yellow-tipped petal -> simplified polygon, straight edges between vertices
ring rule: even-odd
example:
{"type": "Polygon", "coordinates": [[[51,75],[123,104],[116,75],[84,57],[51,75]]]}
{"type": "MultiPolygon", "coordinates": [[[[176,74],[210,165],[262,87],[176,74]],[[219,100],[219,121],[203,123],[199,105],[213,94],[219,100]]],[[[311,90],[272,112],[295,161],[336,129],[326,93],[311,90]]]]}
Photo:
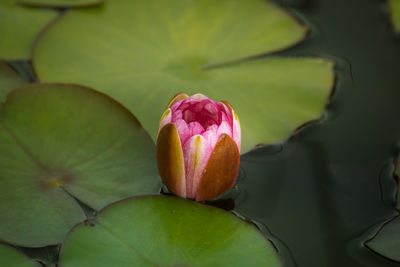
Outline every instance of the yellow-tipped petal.
{"type": "Polygon", "coordinates": [[[160,120],[159,127],[158,131],[159,131],[167,124],[171,122],[171,116],[172,118],[171,110],[169,107],[163,114],[160,120]]]}
{"type": "Polygon", "coordinates": [[[189,98],[189,96],[187,94],[183,93],[179,93],[177,94],[172,98],[168,104],[167,108],[168,107],[169,109],[172,105],[181,100],[189,98]]]}
{"type": "Polygon", "coordinates": [[[172,193],[181,197],[186,198],[186,189],[185,174],[183,154],[180,140],[176,126],[171,123],[167,123],[160,131],[157,140],[157,152],[158,170],[163,182],[172,193]]]}
{"type": "Polygon", "coordinates": [[[233,139],[224,133],[219,139],[211,155],[206,167],[200,180],[200,182],[196,196],[196,201],[201,201],[213,199],[221,195],[234,186],[239,171],[240,155],[237,145],[233,139]]]}
{"type": "Polygon", "coordinates": [[[241,131],[240,122],[238,117],[232,106],[226,101],[222,101],[220,102],[224,103],[229,110],[231,114],[232,118],[232,134],[233,140],[237,143],[239,151],[240,153],[241,143],[241,131]]]}
{"type": "Polygon", "coordinates": [[[194,199],[199,185],[199,182],[207,164],[209,158],[212,152],[212,147],[203,136],[199,135],[195,135],[190,138],[185,144],[183,148],[183,153],[185,162],[186,184],[186,192],[187,198],[194,199]]]}
{"type": "Polygon", "coordinates": [[[226,105],[226,106],[232,114],[233,107],[227,102],[228,101],[223,100],[221,101],[219,102],[221,102],[226,105]]]}

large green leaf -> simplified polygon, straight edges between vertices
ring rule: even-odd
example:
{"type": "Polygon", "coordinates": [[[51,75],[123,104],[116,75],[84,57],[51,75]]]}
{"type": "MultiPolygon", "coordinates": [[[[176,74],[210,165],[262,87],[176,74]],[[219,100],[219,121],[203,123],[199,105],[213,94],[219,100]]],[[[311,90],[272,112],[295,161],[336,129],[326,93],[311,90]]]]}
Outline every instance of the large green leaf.
{"type": "Polygon", "coordinates": [[[69,234],[62,248],[60,259],[60,266],[121,266],[220,266],[281,266],[273,246],[253,226],[224,211],[190,201],[173,197],[157,196],[149,197],[134,198],[111,205],[99,214],[94,227],[86,224],[80,224],[69,234]]]}
{"type": "Polygon", "coordinates": [[[396,31],[399,32],[400,32],[400,0],[388,0],[389,11],[391,12],[391,16],[393,25],[396,31]]]}
{"type": "Polygon", "coordinates": [[[380,254],[392,260],[400,262],[400,217],[397,217],[392,220],[383,225],[383,226],[375,236],[370,240],[366,242],[367,247],[380,254]]]}
{"type": "Polygon", "coordinates": [[[135,117],[120,105],[104,95],[90,89],[74,85],[46,84],[32,84],[12,91],[0,111],[0,239],[23,246],[44,246],[61,242],[66,232],[75,224],[85,219],[84,213],[73,196],[94,209],[99,209],[112,202],[129,196],[156,192],[159,188],[156,170],[154,145],[135,117]]]}
{"type": "Polygon", "coordinates": [[[10,60],[21,59],[29,59],[31,56],[31,51],[35,38],[39,33],[49,22],[55,18],[58,14],[55,10],[31,8],[21,6],[17,4],[17,0],[0,0],[0,34],[1,38],[0,45],[0,59],[6,59],[10,60]]]}
{"type": "Polygon", "coordinates": [[[27,82],[11,68],[6,62],[2,61],[0,61],[0,102],[4,101],[7,94],[10,90],[23,84],[27,82]]]}
{"type": "Polygon", "coordinates": [[[221,99],[228,100],[235,108],[241,121],[243,133],[243,153],[260,143],[278,142],[288,137],[293,129],[306,121],[318,118],[323,111],[333,83],[332,61],[315,58],[271,58],[243,62],[239,59],[280,50],[301,41],[307,30],[298,24],[294,19],[271,3],[261,0],[113,0],[98,8],[74,10],[67,13],[41,36],[34,53],[34,66],[41,81],[71,81],[95,87],[122,102],[135,114],[155,139],[157,133],[158,121],[169,99],[178,92],[194,93],[201,92],[217,100],[221,99]]]}
{"type": "Polygon", "coordinates": [[[26,5],[33,6],[54,7],[74,7],[89,6],[99,4],[105,1],[103,0],[19,0],[19,3],[26,5]]]}
{"type": "Polygon", "coordinates": [[[29,259],[15,249],[9,246],[0,243],[0,266],[9,267],[38,267],[42,266],[40,264],[29,259]]]}

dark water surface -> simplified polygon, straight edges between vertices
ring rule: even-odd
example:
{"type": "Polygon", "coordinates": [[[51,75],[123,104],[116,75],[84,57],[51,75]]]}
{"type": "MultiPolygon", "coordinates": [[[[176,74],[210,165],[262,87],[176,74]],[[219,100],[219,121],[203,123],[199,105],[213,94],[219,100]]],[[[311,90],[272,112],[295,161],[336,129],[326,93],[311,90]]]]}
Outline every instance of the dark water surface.
{"type": "Polygon", "coordinates": [[[330,266],[400,266],[363,246],[363,242],[371,237],[383,222],[397,215],[395,198],[397,183],[393,175],[393,162],[397,157],[400,132],[400,37],[396,37],[390,24],[385,1],[371,0],[281,0],[277,2],[285,7],[311,27],[309,39],[288,50],[276,54],[280,56],[324,56],[336,60],[337,81],[334,94],[322,119],[303,127],[289,140],[281,146],[262,147],[242,157],[243,177],[239,184],[235,211],[265,226],[270,235],[276,238],[277,246],[282,252],[287,266],[317,267],[330,266]]]}
{"type": "MultiPolygon", "coordinates": [[[[362,243],[374,235],[382,223],[397,215],[395,194],[398,185],[393,175],[393,163],[399,151],[400,129],[400,37],[394,35],[383,0],[276,0],[278,4],[282,5],[311,28],[309,39],[294,47],[271,56],[321,56],[331,58],[337,62],[336,68],[337,80],[333,96],[322,119],[304,126],[284,144],[260,147],[242,157],[241,171],[237,187],[229,194],[235,201],[227,204],[235,207],[234,212],[251,219],[276,245],[286,266],[317,267],[400,266],[366,248],[362,243]]],[[[41,249],[23,249],[25,253],[53,266],[57,260],[57,246],[41,249]]],[[[13,67],[25,69],[26,63],[16,62],[13,67]]]]}

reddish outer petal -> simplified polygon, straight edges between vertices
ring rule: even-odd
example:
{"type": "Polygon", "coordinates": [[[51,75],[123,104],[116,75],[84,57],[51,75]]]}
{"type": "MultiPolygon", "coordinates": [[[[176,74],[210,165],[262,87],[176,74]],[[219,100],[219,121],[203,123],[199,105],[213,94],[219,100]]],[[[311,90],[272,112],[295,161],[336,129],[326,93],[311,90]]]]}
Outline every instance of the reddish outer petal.
{"type": "Polygon", "coordinates": [[[168,108],[172,107],[172,105],[181,100],[189,98],[189,96],[187,94],[183,93],[179,93],[177,94],[172,98],[168,104],[168,108]]]}
{"type": "Polygon", "coordinates": [[[186,198],[186,189],[185,174],[183,154],[180,140],[177,129],[174,124],[170,123],[164,126],[161,130],[158,136],[157,141],[157,154],[158,170],[163,182],[171,192],[180,197],[186,198]]]}
{"type": "Polygon", "coordinates": [[[232,127],[232,110],[233,110],[231,106],[225,101],[220,101],[222,102],[218,102],[218,104],[221,110],[222,115],[223,113],[223,120],[225,115],[225,120],[227,120],[230,124],[232,127]]]}
{"type": "Polygon", "coordinates": [[[225,134],[223,134],[219,139],[211,155],[204,172],[201,178],[197,194],[196,195],[196,201],[203,201],[212,199],[219,196],[229,190],[234,185],[239,171],[240,155],[237,145],[232,138],[225,134]]]}
{"type": "Polygon", "coordinates": [[[233,108],[227,101],[221,100],[223,101],[219,101],[222,103],[228,108],[229,112],[228,114],[231,116],[233,108]]]}

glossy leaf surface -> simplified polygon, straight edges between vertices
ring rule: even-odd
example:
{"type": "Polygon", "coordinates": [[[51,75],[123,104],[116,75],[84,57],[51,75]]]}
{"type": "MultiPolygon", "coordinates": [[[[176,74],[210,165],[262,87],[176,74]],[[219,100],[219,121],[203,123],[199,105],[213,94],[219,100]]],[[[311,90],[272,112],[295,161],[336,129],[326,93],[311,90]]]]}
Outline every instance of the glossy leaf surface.
{"type": "Polygon", "coordinates": [[[74,228],[67,238],[61,250],[60,263],[61,267],[70,266],[149,266],[264,266],[269,267],[281,266],[274,248],[261,234],[254,226],[239,219],[233,215],[219,209],[174,197],[157,196],[133,198],[111,205],[100,213],[94,225],[81,224],[74,228]]]}
{"type": "Polygon", "coordinates": [[[112,202],[129,196],[156,192],[159,188],[159,180],[156,169],[154,144],[133,115],[110,98],[93,90],[75,85],[45,84],[32,84],[12,91],[0,111],[0,239],[19,245],[36,247],[60,243],[63,239],[66,232],[75,224],[86,218],[76,199],[97,210],[112,202]]]}
{"type": "Polygon", "coordinates": [[[295,128],[306,121],[318,118],[324,109],[333,83],[332,61],[315,58],[284,58],[274,57],[243,62],[242,59],[284,49],[302,40],[307,30],[288,14],[273,4],[263,0],[223,0],[219,1],[203,0],[147,0],[113,0],[100,7],[70,11],[44,33],[35,48],[34,65],[40,80],[47,81],[74,82],[94,87],[122,102],[136,115],[155,140],[159,119],[169,99],[179,92],[184,92],[190,95],[200,92],[215,100],[226,100],[233,105],[240,119],[242,128],[242,153],[260,143],[280,142],[289,136],[295,128]]]}

